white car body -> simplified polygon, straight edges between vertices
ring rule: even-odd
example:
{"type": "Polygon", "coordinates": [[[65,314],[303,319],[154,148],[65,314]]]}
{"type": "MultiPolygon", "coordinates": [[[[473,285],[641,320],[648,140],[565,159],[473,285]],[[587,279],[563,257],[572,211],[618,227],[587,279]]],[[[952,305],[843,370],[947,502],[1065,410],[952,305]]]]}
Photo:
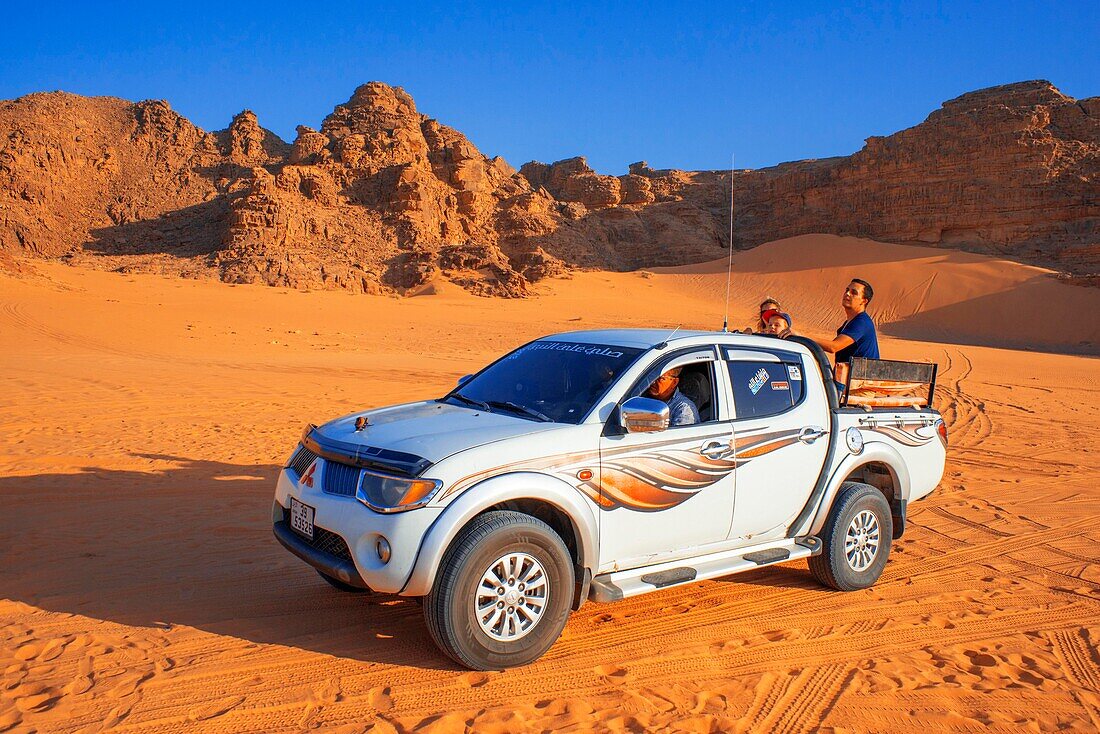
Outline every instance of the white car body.
{"type": "Polygon", "coordinates": [[[606,601],[821,552],[820,534],[843,482],[855,480],[878,488],[890,504],[895,538],[902,532],[906,505],[931,493],[943,476],[946,442],[936,436],[942,422],[935,410],[838,408],[823,354],[807,341],[728,333],[609,330],[558,334],[540,341],[578,345],[614,345],[642,350],[579,423],[558,423],[431,400],[357,413],[311,429],[278,478],[272,519],[282,544],[328,576],[351,586],[412,597],[429,595],[445,553],[465,526],[489,508],[519,508],[547,519],[563,535],[575,563],[575,609],[587,599],[606,601]],[[614,431],[616,410],[645,374],[685,364],[712,380],[708,422],[641,433],[614,431]],[[365,472],[434,479],[436,488],[413,509],[386,512],[371,508],[359,486],[365,472]],[[738,417],[735,401],[747,373],[758,397],[761,363],[775,392],[791,391],[793,405],[776,415],[738,417]],[[289,527],[291,499],[312,510],[315,538],[308,541],[289,527]],[[328,553],[343,540],[348,552],[328,553]]]}

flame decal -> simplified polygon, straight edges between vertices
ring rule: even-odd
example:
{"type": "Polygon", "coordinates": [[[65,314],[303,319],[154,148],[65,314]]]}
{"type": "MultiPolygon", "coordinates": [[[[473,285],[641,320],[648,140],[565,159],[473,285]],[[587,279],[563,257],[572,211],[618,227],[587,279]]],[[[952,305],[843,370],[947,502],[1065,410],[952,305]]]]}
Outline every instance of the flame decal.
{"type": "MultiPolygon", "coordinates": [[[[550,456],[535,460],[513,462],[467,476],[454,483],[442,497],[459,492],[482,480],[512,471],[529,470],[549,470],[567,481],[603,509],[625,508],[636,511],[651,512],[675,507],[726,477],[740,465],[798,442],[798,431],[783,431],[745,434],[735,437],[732,457],[712,459],[694,450],[673,447],[685,443],[685,439],[670,439],[643,447],[621,447],[603,451],[602,459],[599,452],[583,452],[550,456]],[[578,469],[589,467],[596,462],[600,462],[600,471],[591,480],[581,481],[576,476],[578,469]]],[[[723,432],[711,437],[717,439],[728,437],[729,433],[723,432]]],[[[707,437],[694,437],[699,442],[707,441],[707,437]]]]}
{"type": "Polygon", "coordinates": [[[871,427],[866,429],[883,435],[897,442],[910,447],[920,447],[930,442],[936,436],[926,436],[920,435],[919,430],[925,424],[919,423],[914,424],[904,424],[900,427],[881,425],[871,427]],[[907,430],[907,426],[915,426],[915,430],[907,430]]]}
{"type": "Polygon", "coordinates": [[[735,439],[734,458],[712,459],[690,450],[678,449],[645,453],[619,458],[605,459],[601,467],[599,488],[581,488],[585,493],[606,509],[621,507],[637,511],[658,511],[677,506],[724,478],[739,466],[797,442],[798,431],[781,431],[777,432],[746,434],[735,439]]]}
{"type": "Polygon", "coordinates": [[[799,430],[745,435],[736,439],[736,455],[742,463],[750,459],[762,456],[795,443],[798,439],[799,430]]]}
{"type": "Polygon", "coordinates": [[[605,502],[600,504],[608,508],[621,507],[641,511],[657,511],[677,506],[728,475],[740,462],[734,460],[710,459],[695,452],[681,449],[663,452],[645,453],[604,462],[601,467],[599,490],[605,502]]]}

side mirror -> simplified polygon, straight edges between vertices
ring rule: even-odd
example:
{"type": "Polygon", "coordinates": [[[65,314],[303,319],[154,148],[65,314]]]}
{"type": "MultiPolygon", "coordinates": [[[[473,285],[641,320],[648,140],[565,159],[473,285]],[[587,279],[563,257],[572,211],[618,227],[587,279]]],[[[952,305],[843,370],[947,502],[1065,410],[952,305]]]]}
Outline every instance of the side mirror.
{"type": "Polygon", "coordinates": [[[472,379],[473,375],[472,374],[468,374],[461,377],[457,380],[456,387],[460,387],[471,379],[472,379]]]}
{"type": "Polygon", "coordinates": [[[639,396],[628,399],[620,407],[620,425],[629,433],[658,432],[668,428],[670,420],[670,412],[667,404],[659,400],[639,396]]]}

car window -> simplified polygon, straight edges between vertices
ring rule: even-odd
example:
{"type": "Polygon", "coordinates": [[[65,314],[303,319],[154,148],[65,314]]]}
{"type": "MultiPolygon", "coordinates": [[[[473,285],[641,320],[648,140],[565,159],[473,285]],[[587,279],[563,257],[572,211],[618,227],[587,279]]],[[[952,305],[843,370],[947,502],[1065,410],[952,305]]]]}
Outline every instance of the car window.
{"type": "Polygon", "coordinates": [[[785,412],[801,401],[804,391],[804,383],[801,365],[778,362],[748,361],[728,361],[727,366],[732,386],[735,405],[735,418],[740,419],[764,417],[785,412]]]}
{"type": "Polygon", "coordinates": [[[715,402],[713,360],[686,365],[682,368],[678,388],[680,392],[694,404],[700,416],[700,423],[707,423],[716,420],[717,408],[715,402]]]}
{"type": "Polygon", "coordinates": [[[542,418],[565,423],[579,423],[596,402],[643,350],[612,345],[540,340],[524,346],[497,361],[451,392],[445,399],[452,402],[465,400],[467,405],[479,405],[494,412],[512,413],[521,417],[542,418]]]}
{"type": "MultiPolygon", "coordinates": [[[[715,401],[715,379],[713,358],[681,365],[680,379],[677,388],[681,395],[691,401],[699,415],[699,423],[708,423],[717,420],[718,408],[715,401]]],[[[634,386],[629,396],[647,396],[646,391],[653,380],[663,373],[670,360],[662,360],[661,364],[651,368],[634,386]]],[[[683,427],[670,425],[669,428],[683,427]]]]}
{"type": "Polygon", "coordinates": [[[800,403],[803,397],[805,390],[805,381],[803,377],[803,367],[801,363],[793,363],[787,362],[785,364],[788,374],[792,396],[792,404],[796,405],[800,403]]]}

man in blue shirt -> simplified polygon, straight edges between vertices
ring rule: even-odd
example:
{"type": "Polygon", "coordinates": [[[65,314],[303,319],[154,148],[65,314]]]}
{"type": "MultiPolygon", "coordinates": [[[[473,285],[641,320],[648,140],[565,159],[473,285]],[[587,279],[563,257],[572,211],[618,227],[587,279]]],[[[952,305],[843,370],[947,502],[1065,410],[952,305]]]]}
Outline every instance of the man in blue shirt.
{"type": "Polygon", "coordinates": [[[698,410],[693,401],[681,393],[678,389],[681,368],[673,368],[659,376],[652,382],[645,392],[645,396],[663,401],[668,404],[670,412],[669,426],[691,425],[699,423],[700,419],[698,410]]]}
{"type": "Polygon", "coordinates": [[[878,359],[880,355],[874,323],[865,311],[873,296],[873,289],[867,281],[858,278],[852,280],[847,287],[843,296],[842,303],[847,319],[836,332],[836,337],[830,340],[814,339],[827,352],[835,355],[835,380],[841,390],[847,380],[848,369],[851,357],[861,357],[878,359]]]}

